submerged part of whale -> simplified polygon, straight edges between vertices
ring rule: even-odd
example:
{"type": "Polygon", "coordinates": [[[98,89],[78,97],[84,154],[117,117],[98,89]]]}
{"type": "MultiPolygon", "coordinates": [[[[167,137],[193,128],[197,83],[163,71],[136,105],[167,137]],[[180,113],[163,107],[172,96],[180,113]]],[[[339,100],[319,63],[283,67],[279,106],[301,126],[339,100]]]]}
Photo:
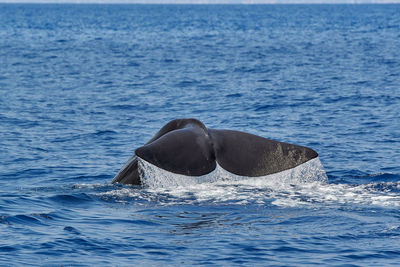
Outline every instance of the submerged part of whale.
{"type": "Polygon", "coordinates": [[[115,176],[112,183],[141,185],[141,181],[138,168],[138,157],[160,168],[173,173],[191,176],[200,176],[210,173],[217,167],[217,163],[224,169],[231,173],[241,176],[256,177],[268,175],[290,169],[317,157],[317,153],[310,148],[272,140],[243,132],[231,130],[219,130],[206,128],[203,123],[195,119],[176,119],[163,126],[159,132],[143,146],[136,149],[134,154],[115,176]]]}

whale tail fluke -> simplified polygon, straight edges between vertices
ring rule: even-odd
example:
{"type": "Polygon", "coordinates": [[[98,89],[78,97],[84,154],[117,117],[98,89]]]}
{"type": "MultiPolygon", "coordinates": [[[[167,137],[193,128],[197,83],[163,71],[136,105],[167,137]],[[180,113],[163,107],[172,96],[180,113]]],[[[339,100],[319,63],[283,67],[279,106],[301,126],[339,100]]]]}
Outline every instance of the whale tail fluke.
{"type": "Polygon", "coordinates": [[[207,128],[199,121],[195,119],[177,119],[168,123],[148,142],[143,146],[136,149],[135,153],[113,179],[112,183],[141,185],[141,181],[138,168],[138,158],[169,172],[190,176],[200,176],[211,173],[218,165],[227,171],[236,175],[251,177],[259,177],[280,172],[294,168],[310,160],[318,157],[318,153],[307,147],[281,142],[239,131],[229,130],[218,130],[207,128]]]}

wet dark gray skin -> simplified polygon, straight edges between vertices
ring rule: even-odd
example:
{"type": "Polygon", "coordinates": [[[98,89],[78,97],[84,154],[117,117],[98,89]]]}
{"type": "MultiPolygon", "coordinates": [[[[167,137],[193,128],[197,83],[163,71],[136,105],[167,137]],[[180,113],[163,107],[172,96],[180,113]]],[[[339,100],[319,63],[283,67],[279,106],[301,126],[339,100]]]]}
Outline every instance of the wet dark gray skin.
{"type": "Polygon", "coordinates": [[[231,130],[219,130],[206,128],[203,123],[195,119],[176,119],[163,126],[159,132],[143,146],[136,149],[134,154],[115,176],[112,183],[141,185],[138,169],[138,157],[158,167],[173,173],[191,176],[200,176],[212,172],[216,167],[217,163],[226,170],[236,175],[254,177],[264,176],[293,168],[319,156],[314,150],[306,147],[271,140],[248,133],[231,130]]]}

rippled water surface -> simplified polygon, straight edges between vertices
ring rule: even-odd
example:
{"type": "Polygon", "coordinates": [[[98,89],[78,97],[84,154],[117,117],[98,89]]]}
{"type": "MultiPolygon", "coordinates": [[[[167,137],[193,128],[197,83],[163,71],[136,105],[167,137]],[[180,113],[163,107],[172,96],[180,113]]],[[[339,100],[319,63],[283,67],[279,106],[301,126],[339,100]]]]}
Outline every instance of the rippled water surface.
{"type": "Polygon", "coordinates": [[[0,265],[72,265],[77,266],[110,265],[239,265],[248,266],[283,265],[312,265],[393,266],[400,261],[400,123],[400,5],[301,5],[232,6],[82,5],[0,5],[0,265]],[[241,130],[273,139],[311,147],[317,150],[329,180],[305,180],[302,173],[289,179],[283,175],[265,179],[221,180],[162,187],[147,187],[111,185],[110,181],[127,159],[161,127],[170,120],[182,117],[196,117],[209,127],[241,130]]]}

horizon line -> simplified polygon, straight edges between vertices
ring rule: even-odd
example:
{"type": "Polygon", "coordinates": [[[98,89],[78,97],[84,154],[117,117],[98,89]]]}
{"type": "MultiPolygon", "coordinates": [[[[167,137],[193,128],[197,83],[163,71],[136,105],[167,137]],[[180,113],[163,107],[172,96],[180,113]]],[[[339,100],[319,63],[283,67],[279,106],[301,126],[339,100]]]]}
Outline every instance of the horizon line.
{"type": "Polygon", "coordinates": [[[234,1],[224,0],[219,0],[215,1],[211,0],[158,0],[151,1],[141,0],[119,0],[115,1],[111,0],[63,0],[59,1],[55,0],[0,0],[0,4],[78,4],[107,4],[111,5],[116,4],[139,5],[288,5],[292,4],[305,5],[333,5],[337,4],[350,5],[375,4],[400,4],[400,0],[330,0],[326,1],[322,0],[238,0],[234,1]]]}

